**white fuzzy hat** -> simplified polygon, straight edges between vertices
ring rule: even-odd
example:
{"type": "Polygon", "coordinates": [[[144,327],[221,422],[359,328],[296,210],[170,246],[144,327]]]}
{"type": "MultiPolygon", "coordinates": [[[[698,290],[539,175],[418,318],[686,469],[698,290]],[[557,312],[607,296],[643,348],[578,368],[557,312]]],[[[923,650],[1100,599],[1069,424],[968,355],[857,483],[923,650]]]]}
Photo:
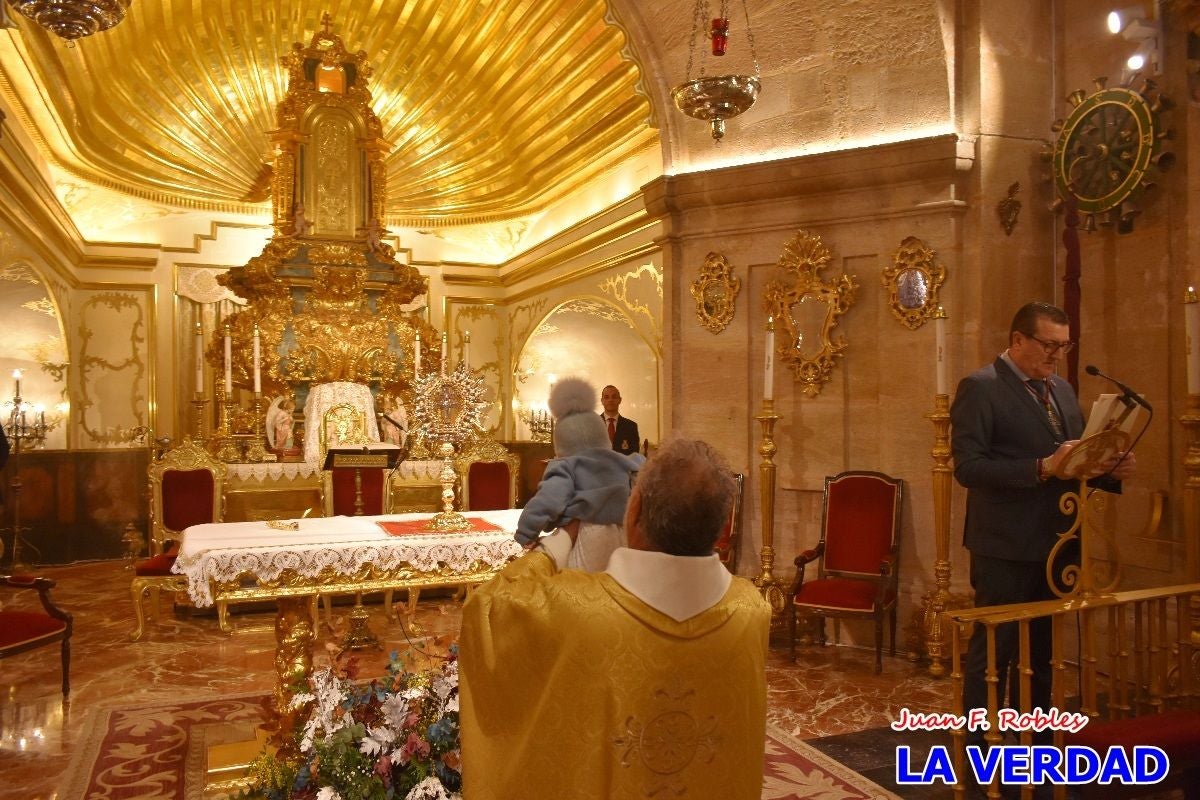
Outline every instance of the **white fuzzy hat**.
{"type": "Polygon", "coordinates": [[[581,378],[569,377],[560,380],[554,384],[549,395],[548,407],[555,420],[553,437],[556,455],[560,457],[570,456],[591,448],[609,449],[611,445],[604,422],[596,411],[597,395],[595,388],[581,378]]]}

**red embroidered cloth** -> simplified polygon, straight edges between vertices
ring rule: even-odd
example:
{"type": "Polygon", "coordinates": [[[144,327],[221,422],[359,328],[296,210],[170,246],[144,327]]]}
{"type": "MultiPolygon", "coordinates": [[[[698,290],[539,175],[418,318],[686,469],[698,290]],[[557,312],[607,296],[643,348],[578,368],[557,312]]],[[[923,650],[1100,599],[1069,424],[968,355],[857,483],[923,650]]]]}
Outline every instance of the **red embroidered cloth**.
{"type": "MultiPolygon", "coordinates": [[[[428,531],[429,519],[399,522],[393,521],[378,521],[377,523],[388,535],[395,536],[418,535],[427,535],[433,533],[444,535],[449,532],[428,531]]],[[[499,531],[503,529],[499,526],[479,518],[468,518],[471,529],[454,533],[477,533],[499,531]]]]}

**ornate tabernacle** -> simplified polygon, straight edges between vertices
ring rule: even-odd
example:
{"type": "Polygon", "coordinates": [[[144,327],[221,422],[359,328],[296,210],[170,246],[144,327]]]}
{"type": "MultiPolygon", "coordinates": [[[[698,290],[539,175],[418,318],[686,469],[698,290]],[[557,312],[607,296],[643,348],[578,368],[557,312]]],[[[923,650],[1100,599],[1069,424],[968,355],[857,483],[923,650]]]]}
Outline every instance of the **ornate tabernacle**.
{"type": "MultiPolygon", "coordinates": [[[[269,171],[275,233],[259,256],[219,277],[218,281],[248,303],[228,320],[231,342],[228,371],[235,386],[260,388],[264,397],[283,396],[299,405],[307,386],[340,380],[365,384],[404,403],[412,402],[418,343],[437,341],[436,331],[421,317],[428,281],[413,267],[398,260],[383,225],[386,178],[383,159],[391,146],[383,140],[380,122],[372,110],[368,81],[372,71],[365,52],[350,53],[333,30],[328,13],[307,47],[297,42],[281,62],[288,72],[288,91],[277,109],[278,129],[270,133],[275,152],[269,171]],[[253,360],[255,324],[259,332],[259,361],[253,360]]],[[[209,340],[204,356],[215,372],[225,367],[223,333],[209,340]]],[[[427,369],[440,366],[436,349],[421,354],[427,369]]]]}

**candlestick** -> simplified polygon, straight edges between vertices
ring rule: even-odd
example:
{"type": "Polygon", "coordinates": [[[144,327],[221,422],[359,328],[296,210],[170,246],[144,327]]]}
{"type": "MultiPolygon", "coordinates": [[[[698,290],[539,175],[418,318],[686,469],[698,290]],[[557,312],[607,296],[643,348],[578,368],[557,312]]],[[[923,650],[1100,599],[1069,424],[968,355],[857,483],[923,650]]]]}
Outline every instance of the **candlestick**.
{"type": "Polygon", "coordinates": [[[447,333],[443,331],[441,342],[441,374],[446,376],[447,368],[447,364],[448,342],[447,333]]]}
{"type": "Polygon", "coordinates": [[[260,332],[256,322],[253,329],[252,355],[253,365],[253,391],[257,394],[261,392],[261,373],[260,350],[260,332]]]}
{"type": "Polygon", "coordinates": [[[224,327],[224,390],[227,395],[232,393],[232,375],[231,352],[232,348],[231,343],[230,328],[227,322],[224,327]]]}
{"type": "Polygon", "coordinates": [[[201,323],[197,321],[195,327],[196,342],[195,377],[195,390],[197,394],[204,394],[204,372],[203,367],[204,359],[203,355],[204,345],[203,332],[201,323]]]}
{"type": "Polygon", "coordinates": [[[414,377],[419,376],[421,371],[421,337],[419,333],[416,333],[414,341],[414,377]]]}
{"type": "Polygon", "coordinates": [[[15,396],[18,400],[21,396],[21,385],[22,369],[14,369],[12,375],[15,380],[15,396]]]}
{"type": "Polygon", "coordinates": [[[948,395],[946,364],[945,323],[947,316],[943,308],[939,305],[933,315],[935,323],[935,344],[936,350],[935,354],[936,368],[936,395],[948,395]]]}
{"type": "Polygon", "coordinates": [[[470,332],[466,331],[464,334],[463,362],[468,369],[470,368],[470,345],[471,339],[470,332]]]}
{"type": "Polygon", "coordinates": [[[1200,395],[1200,301],[1194,288],[1189,286],[1184,300],[1185,304],[1187,371],[1187,385],[1189,394],[1200,395]]]}
{"type": "Polygon", "coordinates": [[[764,400],[773,400],[773,373],[774,351],[774,324],[773,317],[768,317],[765,350],[764,379],[764,400]]]}

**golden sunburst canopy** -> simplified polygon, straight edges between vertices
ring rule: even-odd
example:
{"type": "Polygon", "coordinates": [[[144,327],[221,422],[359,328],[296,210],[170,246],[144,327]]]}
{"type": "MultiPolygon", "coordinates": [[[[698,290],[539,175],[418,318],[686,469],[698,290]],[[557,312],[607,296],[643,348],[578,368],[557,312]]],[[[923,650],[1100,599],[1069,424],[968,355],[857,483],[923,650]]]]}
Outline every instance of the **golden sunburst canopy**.
{"type": "Polygon", "coordinates": [[[488,3],[417,0],[396,3],[293,0],[165,0],[133,3],[125,22],[72,48],[22,19],[18,31],[0,31],[0,87],[31,124],[56,163],[85,180],[158,202],[212,210],[251,211],[264,199],[276,106],[285,94],[287,77],[281,59],[298,39],[308,40],[327,11],[347,49],[365,51],[371,66],[372,104],[391,150],[386,160],[388,224],[421,226],[507,218],[537,211],[658,138],[650,128],[650,102],[639,91],[640,69],[624,52],[624,32],[606,20],[604,0],[494,0],[488,3]]]}

